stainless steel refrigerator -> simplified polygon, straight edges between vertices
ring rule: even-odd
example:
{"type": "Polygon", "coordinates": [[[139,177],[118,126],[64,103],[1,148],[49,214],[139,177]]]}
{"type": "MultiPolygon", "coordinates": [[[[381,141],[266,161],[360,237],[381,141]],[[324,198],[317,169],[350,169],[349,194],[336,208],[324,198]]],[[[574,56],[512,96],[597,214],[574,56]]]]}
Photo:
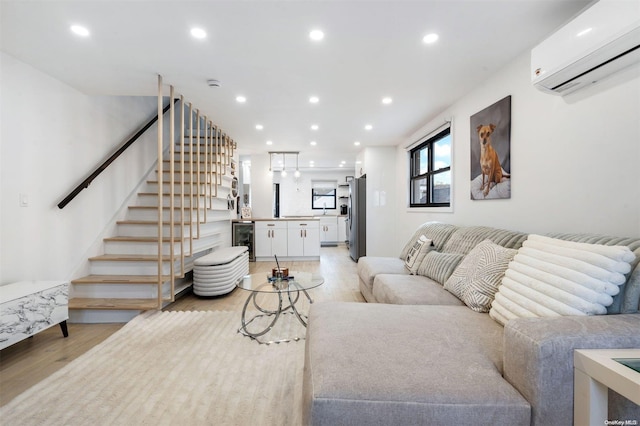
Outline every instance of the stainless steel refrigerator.
{"type": "Polygon", "coordinates": [[[356,262],[361,257],[366,255],[366,174],[360,178],[354,179],[349,182],[349,187],[348,210],[347,215],[348,227],[349,249],[351,258],[356,262]]]}

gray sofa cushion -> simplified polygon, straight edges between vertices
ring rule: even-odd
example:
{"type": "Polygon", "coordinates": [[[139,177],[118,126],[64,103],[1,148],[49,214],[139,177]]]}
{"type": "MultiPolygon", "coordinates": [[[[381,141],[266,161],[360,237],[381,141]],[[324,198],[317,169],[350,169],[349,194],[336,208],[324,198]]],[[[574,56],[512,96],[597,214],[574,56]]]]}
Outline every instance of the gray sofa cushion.
{"type": "Polygon", "coordinates": [[[451,235],[457,228],[455,225],[437,222],[428,222],[423,224],[416,230],[411,238],[405,245],[401,252],[399,257],[404,260],[406,257],[408,252],[413,245],[418,240],[420,236],[424,235],[433,242],[434,249],[440,252],[451,235]]]}
{"type": "Polygon", "coordinates": [[[375,276],[381,273],[404,275],[409,275],[410,271],[405,266],[404,260],[398,258],[388,257],[376,257],[367,256],[359,258],[357,265],[357,272],[360,279],[365,288],[371,291],[375,276]]]}
{"type": "Polygon", "coordinates": [[[506,248],[517,249],[521,247],[523,242],[527,239],[528,234],[520,232],[512,231],[481,226],[471,226],[469,227],[460,227],[450,237],[442,250],[443,252],[464,254],[465,255],[471,251],[476,245],[485,240],[488,239],[497,244],[506,248]]]}
{"type": "MultiPolygon", "coordinates": [[[[504,328],[504,376],[532,405],[532,415],[533,425],[573,425],[573,349],[640,348],[640,314],[622,315],[588,316],[571,316],[551,318],[523,318],[510,321],[504,328]]],[[[636,410],[620,411],[622,407],[618,404],[610,407],[610,419],[640,419],[640,407],[634,404],[636,410]]]]}
{"type": "Polygon", "coordinates": [[[346,303],[342,302],[321,302],[311,306],[307,331],[303,391],[304,423],[314,425],[365,425],[456,424],[530,425],[530,404],[501,376],[503,328],[484,314],[474,312],[464,306],[432,306],[346,303]]]}
{"type": "Polygon", "coordinates": [[[462,306],[465,304],[452,294],[444,289],[440,284],[426,277],[415,275],[378,274],[374,279],[373,288],[373,295],[378,303],[386,303],[402,305],[447,305],[462,306]]]}

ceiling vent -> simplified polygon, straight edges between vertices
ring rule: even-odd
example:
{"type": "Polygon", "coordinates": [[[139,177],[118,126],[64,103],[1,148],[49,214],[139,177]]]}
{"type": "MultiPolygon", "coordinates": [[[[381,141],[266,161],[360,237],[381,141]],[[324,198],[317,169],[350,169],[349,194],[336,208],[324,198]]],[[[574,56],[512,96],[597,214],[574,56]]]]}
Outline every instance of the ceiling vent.
{"type": "Polygon", "coordinates": [[[542,42],[531,51],[531,76],[533,85],[544,92],[562,95],[566,95],[596,82],[622,69],[640,62],[640,10],[639,3],[635,1],[600,0],[542,42]]]}
{"type": "Polygon", "coordinates": [[[207,80],[208,87],[220,87],[220,85],[221,85],[219,80],[211,79],[207,80]]]}

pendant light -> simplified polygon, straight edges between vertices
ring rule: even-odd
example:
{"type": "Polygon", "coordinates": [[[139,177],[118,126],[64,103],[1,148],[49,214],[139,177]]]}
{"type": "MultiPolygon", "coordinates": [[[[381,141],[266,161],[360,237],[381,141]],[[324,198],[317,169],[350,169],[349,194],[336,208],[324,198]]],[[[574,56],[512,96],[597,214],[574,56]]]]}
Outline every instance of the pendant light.
{"type": "Polygon", "coordinates": [[[299,155],[300,154],[296,153],[296,169],[294,175],[297,179],[298,178],[300,177],[300,173],[298,165],[298,159],[299,155]]]}
{"type": "Polygon", "coordinates": [[[284,152],[283,155],[283,168],[281,172],[281,177],[284,178],[287,176],[287,173],[285,169],[286,167],[286,156],[284,152]]]}

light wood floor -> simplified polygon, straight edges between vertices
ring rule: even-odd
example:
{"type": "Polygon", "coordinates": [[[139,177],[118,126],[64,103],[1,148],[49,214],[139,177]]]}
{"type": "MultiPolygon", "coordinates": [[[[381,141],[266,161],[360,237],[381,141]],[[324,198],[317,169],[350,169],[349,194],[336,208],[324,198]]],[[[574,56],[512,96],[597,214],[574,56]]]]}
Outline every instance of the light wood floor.
{"type": "MultiPolygon", "coordinates": [[[[0,351],[0,406],[4,405],[16,396],[72,361],[107,338],[121,328],[124,324],[69,324],[69,337],[64,339],[58,325],[0,351]]],[[[364,300],[358,289],[358,281],[356,271],[356,263],[350,259],[347,248],[342,245],[338,247],[322,247],[321,252],[321,261],[295,262],[281,262],[281,267],[288,267],[290,271],[317,272],[325,278],[324,284],[310,292],[315,301],[333,300],[363,302],[364,300]]],[[[215,310],[240,311],[248,295],[245,291],[237,289],[226,296],[208,298],[198,297],[189,292],[164,309],[172,311],[194,311],[215,310]]],[[[250,262],[250,273],[270,272],[275,263],[269,262],[250,262]]]]}

